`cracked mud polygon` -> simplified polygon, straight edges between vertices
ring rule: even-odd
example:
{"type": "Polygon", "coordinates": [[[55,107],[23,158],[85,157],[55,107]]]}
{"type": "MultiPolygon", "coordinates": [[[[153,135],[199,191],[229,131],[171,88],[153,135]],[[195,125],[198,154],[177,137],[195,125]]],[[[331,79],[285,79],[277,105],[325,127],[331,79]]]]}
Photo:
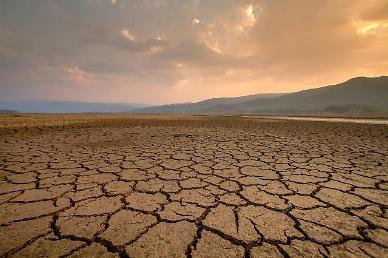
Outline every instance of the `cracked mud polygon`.
{"type": "Polygon", "coordinates": [[[91,115],[2,115],[0,119],[0,257],[9,257],[388,257],[388,127],[383,125],[266,120],[230,117],[91,115]]]}

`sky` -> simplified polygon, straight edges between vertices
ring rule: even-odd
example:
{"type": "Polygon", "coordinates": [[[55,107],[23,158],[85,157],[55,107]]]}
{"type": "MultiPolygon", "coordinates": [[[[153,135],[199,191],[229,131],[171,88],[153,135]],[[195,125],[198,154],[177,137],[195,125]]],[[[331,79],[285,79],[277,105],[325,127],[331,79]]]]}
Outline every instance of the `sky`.
{"type": "Polygon", "coordinates": [[[342,82],[352,77],[388,75],[388,0],[176,0],[0,0],[0,100],[42,99],[105,102],[128,102],[160,104],[195,101],[216,97],[228,97],[262,93],[290,92],[342,82]]]}

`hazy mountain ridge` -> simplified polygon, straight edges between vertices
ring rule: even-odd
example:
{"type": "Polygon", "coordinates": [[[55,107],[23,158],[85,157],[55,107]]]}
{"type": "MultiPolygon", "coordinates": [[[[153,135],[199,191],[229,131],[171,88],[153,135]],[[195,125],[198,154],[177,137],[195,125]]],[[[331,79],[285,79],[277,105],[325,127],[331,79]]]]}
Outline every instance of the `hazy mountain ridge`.
{"type": "Polygon", "coordinates": [[[0,109],[0,113],[17,113],[17,111],[5,109],[0,109]]]}
{"type": "Polygon", "coordinates": [[[148,106],[146,104],[136,103],[108,103],[88,102],[66,101],[58,101],[36,100],[30,100],[28,101],[10,101],[0,102],[0,110],[9,110],[26,113],[106,113],[125,112],[129,110],[141,108],[148,106]]]}
{"type": "Polygon", "coordinates": [[[285,94],[281,93],[269,93],[267,94],[257,94],[237,97],[223,98],[213,98],[197,102],[189,103],[170,104],[168,105],[155,106],[144,108],[134,110],[134,112],[143,113],[186,113],[199,112],[203,112],[207,110],[216,106],[225,105],[235,105],[247,102],[247,101],[260,99],[265,98],[271,98],[281,96],[285,94]]]}
{"type": "Polygon", "coordinates": [[[383,76],[374,78],[362,77],[357,77],[339,84],[284,94],[259,94],[230,98],[213,98],[194,103],[185,103],[157,106],[150,106],[140,103],[102,103],[67,101],[53,101],[41,100],[19,101],[10,101],[0,102],[0,111],[7,112],[44,113],[115,113],[119,112],[140,113],[172,113],[221,114],[280,114],[284,115],[291,114],[295,115],[302,114],[358,114],[362,115],[371,114],[388,114],[388,76],[383,76]]]}
{"type": "Polygon", "coordinates": [[[360,77],[354,78],[342,83],[319,88],[300,91],[282,96],[269,100],[257,100],[249,101],[238,106],[238,108],[244,112],[273,111],[289,110],[292,111],[310,111],[321,110],[329,106],[336,105],[363,105],[373,107],[384,110],[388,108],[388,76],[381,76],[383,77],[372,78],[360,77]]]}
{"type": "Polygon", "coordinates": [[[196,103],[174,105],[153,107],[137,110],[134,112],[153,113],[180,113],[227,114],[266,113],[275,114],[279,113],[284,114],[321,113],[336,113],[340,114],[355,113],[360,114],[381,112],[388,113],[388,76],[383,76],[374,78],[362,77],[357,77],[342,83],[323,87],[305,90],[297,92],[266,97],[258,95],[251,95],[249,100],[243,101],[244,97],[235,102],[236,103],[209,100],[196,103]],[[207,103],[207,105],[201,105],[201,103],[207,103]]]}

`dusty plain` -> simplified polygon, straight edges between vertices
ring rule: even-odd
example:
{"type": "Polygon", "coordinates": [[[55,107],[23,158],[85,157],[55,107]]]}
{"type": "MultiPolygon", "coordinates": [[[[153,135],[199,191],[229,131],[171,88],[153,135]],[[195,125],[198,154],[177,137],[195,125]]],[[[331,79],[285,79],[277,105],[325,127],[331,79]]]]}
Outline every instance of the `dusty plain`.
{"type": "Polygon", "coordinates": [[[35,115],[9,114],[0,116],[0,257],[276,257],[388,257],[388,125],[372,125],[242,118],[235,117],[91,115],[35,115]]]}

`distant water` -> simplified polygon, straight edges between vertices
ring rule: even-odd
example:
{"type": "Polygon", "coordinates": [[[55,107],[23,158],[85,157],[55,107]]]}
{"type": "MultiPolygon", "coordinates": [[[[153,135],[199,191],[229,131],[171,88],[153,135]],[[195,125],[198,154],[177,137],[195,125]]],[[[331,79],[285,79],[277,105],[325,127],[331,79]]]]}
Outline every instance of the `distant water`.
{"type": "Polygon", "coordinates": [[[388,125],[388,120],[386,119],[368,119],[348,118],[333,118],[313,117],[301,117],[281,116],[243,116],[242,117],[251,118],[270,119],[283,120],[287,120],[308,121],[312,121],[331,122],[350,123],[371,124],[388,125]]]}

